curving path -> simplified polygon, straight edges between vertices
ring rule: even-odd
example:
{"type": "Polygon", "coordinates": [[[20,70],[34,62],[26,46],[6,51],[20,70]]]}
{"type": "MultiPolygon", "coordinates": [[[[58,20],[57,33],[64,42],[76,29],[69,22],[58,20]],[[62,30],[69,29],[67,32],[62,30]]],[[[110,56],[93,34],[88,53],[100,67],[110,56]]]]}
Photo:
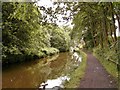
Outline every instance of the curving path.
{"type": "Polygon", "coordinates": [[[83,78],[80,83],[80,88],[116,88],[117,86],[116,82],[113,78],[113,77],[110,76],[100,63],[91,53],[87,53],[87,65],[85,74],[83,78]]]}

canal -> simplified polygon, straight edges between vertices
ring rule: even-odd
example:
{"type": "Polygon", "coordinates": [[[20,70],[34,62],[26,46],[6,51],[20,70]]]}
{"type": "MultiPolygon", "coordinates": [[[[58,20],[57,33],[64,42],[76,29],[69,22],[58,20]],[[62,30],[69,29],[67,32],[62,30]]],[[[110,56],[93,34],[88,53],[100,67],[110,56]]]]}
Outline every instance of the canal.
{"type": "Polygon", "coordinates": [[[62,76],[64,77],[65,76],[69,76],[70,72],[74,70],[78,65],[75,60],[71,59],[71,55],[67,52],[63,53],[61,53],[51,56],[49,56],[45,58],[43,58],[39,60],[34,60],[27,62],[25,62],[18,64],[13,65],[8,67],[9,68],[3,69],[2,76],[2,88],[37,88],[39,87],[41,83],[46,82],[48,80],[50,80],[58,78],[62,76]]]}

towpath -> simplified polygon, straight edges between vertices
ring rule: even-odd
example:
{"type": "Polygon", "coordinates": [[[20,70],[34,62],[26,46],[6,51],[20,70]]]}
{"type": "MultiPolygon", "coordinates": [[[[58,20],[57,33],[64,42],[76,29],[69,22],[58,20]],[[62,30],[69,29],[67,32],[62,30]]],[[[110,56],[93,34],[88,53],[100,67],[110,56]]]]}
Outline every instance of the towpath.
{"type": "Polygon", "coordinates": [[[116,86],[116,82],[111,75],[108,74],[108,73],[101,64],[92,54],[93,53],[87,53],[87,65],[85,74],[83,78],[80,83],[80,88],[114,88],[118,87],[116,86]]]}

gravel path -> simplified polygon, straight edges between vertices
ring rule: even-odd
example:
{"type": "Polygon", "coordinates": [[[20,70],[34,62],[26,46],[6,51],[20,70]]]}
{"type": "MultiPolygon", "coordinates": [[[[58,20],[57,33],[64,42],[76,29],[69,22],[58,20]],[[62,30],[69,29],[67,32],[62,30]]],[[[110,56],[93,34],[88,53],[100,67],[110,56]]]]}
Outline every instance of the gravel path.
{"type": "Polygon", "coordinates": [[[113,78],[113,77],[110,76],[112,75],[109,75],[102,65],[100,63],[91,53],[87,53],[87,65],[85,75],[81,81],[80,84],[80,88],[116,88],[117,86],[116,87],[116,82],[113,78]]]}

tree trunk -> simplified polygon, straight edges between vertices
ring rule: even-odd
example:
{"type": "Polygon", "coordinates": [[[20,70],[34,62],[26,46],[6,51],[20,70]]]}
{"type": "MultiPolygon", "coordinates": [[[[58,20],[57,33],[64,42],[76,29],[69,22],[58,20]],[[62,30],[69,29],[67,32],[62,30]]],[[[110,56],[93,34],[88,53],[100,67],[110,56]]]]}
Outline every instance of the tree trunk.
{"type": "Polygon", "coordinates": [[[113,25],[109,24],[110,26],[110,35],[112,39],[112,42],[114,42],[114,39],[112,35],[113,33],[111,26],[113,25]]]}
{"type": "MultiPolygon", "coordinates": [[[[103,49],[103,29],[101,29],[100,32],[100,44],[103,49]]],[[[102,20],[100,20],[100,25],[102,28],[102,20]]]]}
{"type": "Polygon", "coordinates": [[[104,29],[103,34],[105,40],[105,44],[106,48],[108,44],[108,33],[106,20],[107,16],[106,18],[106,12],[108,12],[104,9],[104,5],[103,8],[103,31],[104,29]]]}
{"type": "Polygon", "coordinates": [[[90,26],[92,27],[91,31],[90,31],[92,35],[92,40],[95,48],[96,44],[94,36],[94,31],[93,18],[91,12],[89,12],[90,18],[92,18],[92,24],[90,21],[90,26]]]}

